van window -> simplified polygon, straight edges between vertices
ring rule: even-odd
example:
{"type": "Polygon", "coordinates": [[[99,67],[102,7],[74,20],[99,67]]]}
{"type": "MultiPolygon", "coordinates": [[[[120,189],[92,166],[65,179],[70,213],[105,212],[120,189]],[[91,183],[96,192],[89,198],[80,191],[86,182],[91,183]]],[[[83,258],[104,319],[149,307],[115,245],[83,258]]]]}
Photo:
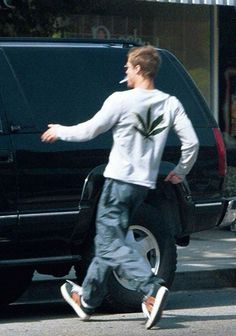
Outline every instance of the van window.
{"type": "Polygon", "coordinates": [[[209,109],[205,101],[201,95],[198,91],[192,80],[187,73],[183,67],[172,54],[166,51],[162,51],[161,54],[162,58],[162,62],[161,67],[156,79],[156,86],[161,90],[175,96],[180,100],[184,107],[186,111],[194,126],[201,127],[209,127],[209,124],[214,124],[214,121],[209,112],[209,109]]]}
{"type": "MultiPolygon", "coordinates": [[[[2,117],[4,112],[2,101],[2,96],[0,92],[0,133],[4,132],[3,131],[2,117]]],[[[0,89],[1,91],[1,87],[0,85],[0,89]]]]}
{"type": "Polygon", "coordinates": [[[2,117],[6,117],[9,125],[9,127],[13,127],[20,128],[17,126],[23,126],[23,128],[29,129],[33,126],[33,122],[31,114],[29,110],[26,98],[12,67],[11,64],[7,58],[5,53],[3,49],[0,49],[0,74],[1,72],[0,81],[0,90],[2,109],[2,117]],[[6,116],[4,115],[3,110],[6,114],[6,116]]]}
{"type": "MultiPolygon", "coordinates": [[[[93,116],[100,108],[104,100],[114,91],[124,90],[126,86],[118,83],[124,76],[124,65],[126,61],[127,49],[114,48],[101,46],[91,47],[79,46],[75,44],[56,44],[52,45],[36,43],[34,45],[12,46],[5,46],[4,50],[7,60],[9,74],[5,74],[11,77],[8,84],[4,83],[5,88],[4,97],[4,104],[9,110],[11,124],[16,125],[23,122],[26,124],[25,131],[33,124],[39,132],[43,131],[49,123],[58,123],[66,125],[70,125],[82,122],[93,116]]],[[[207,127],[214,122],[209,116],[208,107],[182,66],[168,51],[161,51],[163,61],[155,83],[158,88],[177,97],[183,104],[187,113],[195,126],[200,127],[207,127]]],[[[5,64],[2,70],[7,72],[5,64]]]]}
{"type": "Polygon", "coordinates": [[[4,132],[3,131],[2,122],[0,117],[0,133],[4,132]]]}
{"type": "Polygon", "coordinates": [[[100,108],[104,100],[115,90],[122,90],[118,82],[123,78],[124,74],[123,68],[126,55],[126,51],[117,52],[114,48],[91,48],[68,46],[63,45],[63,47],[57,46],[50,47],[42,46],[33,46],[7,48],[6,53],[26,98],[29,107],[38,131],[44,130],[48,123],[58,123],[66,125],[72,125],[86,120],[96,113],[100,108]]]}

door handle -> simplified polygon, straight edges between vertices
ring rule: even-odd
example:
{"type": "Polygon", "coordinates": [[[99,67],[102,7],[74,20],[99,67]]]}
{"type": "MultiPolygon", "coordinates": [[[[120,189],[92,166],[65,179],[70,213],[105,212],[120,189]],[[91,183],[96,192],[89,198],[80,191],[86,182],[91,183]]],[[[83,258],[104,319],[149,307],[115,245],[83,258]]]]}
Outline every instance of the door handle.
{"type": "Polygon", "coordinates": [[[14,160],[13,153],[8,151],[0,151],[0,164],[13,163],[14,160]]]}

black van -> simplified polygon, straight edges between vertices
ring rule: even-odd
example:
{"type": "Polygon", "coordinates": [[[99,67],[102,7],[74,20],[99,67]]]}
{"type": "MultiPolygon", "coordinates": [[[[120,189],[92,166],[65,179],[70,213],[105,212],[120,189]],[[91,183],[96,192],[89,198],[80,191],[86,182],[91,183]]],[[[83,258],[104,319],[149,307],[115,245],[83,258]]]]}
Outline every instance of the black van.
{"type": "MultiPolygon", "coordinates": [[[[0,46],[0,208],[0,304],[8,303],[17,299],[30,284],[34,271],[55,276],[65,276],[74,265],[78,281],[81,282],[93,254],[94,220],[98,200],[103,182],[103,170],[108,158],[112,139],[109,133],[100,136],[92,141],[84,143],[58,142],[54,144],[41,143],[40,136],[49,123],[72,125],[86,120],[96,113],[107,96],[114,91],[126,89],[126,85],[118,83],[123,77],[127,51],[133,44],[120,41],[99,41],[12,39],[0,39],[0,46]]],[[[164,278],[170,288],[174,277],[177,261],[176,244],[188,244],[190,234],[219,224],[225,216],[234,215],[233,210],[226,212],[229,207],[233,208],[233,202],[222,198],[222,185],[226,171],[224,144],[218,127],[204,100],[183,67],[171,53],[161,49],[162,65],[156,80],[157,87],[162,90],[178,97],[183,104],[195,128],[200,141],[200,150],[198,160],[185,182],[180,185],[175,186],[164,183],[163,179],[171,167],[177,163],[180,154],[179,141],[174,133],[170,134],[164,154],[156,190],[151,191],[145,203],[140,209],[130,228],[127,238],[127,243],[136,244],[151,264],[154,273],[164,278]]],[[[109,284],[110,288],[109,299],[131,308],[139,305],[139,295],[113,271],[109,284]]]]}

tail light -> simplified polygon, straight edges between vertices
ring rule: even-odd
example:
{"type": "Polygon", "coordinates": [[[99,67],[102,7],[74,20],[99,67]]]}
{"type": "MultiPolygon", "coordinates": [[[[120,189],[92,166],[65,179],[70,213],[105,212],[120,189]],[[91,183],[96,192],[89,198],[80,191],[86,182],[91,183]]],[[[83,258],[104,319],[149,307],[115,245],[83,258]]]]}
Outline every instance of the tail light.
{"type": "Polygon", "coordinates": [[[226,158],[226,151],[223,138],[221,132],[219,128],[213,128],[213,132],[215,137],[217,149],[218,157],[218,169],[220,176],[225,176],[226,174],[227,169],[226,158]]]}

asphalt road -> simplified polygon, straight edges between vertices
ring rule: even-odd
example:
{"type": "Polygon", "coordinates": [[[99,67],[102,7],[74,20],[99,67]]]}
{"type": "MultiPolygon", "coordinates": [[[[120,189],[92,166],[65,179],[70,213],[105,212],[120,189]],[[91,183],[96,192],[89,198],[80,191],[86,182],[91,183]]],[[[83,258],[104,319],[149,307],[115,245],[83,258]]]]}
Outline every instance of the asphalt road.
{"type": "Polygon", "coordinates": [[[190,291],[171,293],[161,321],[156,327],[151,330],[145,330],[145,322],[142,313],[116,314],[110,314],[99,312],[99,314],[94,315],[90,322],[82,322],[76,317],[70,307],[63,303],[33,304],[19,304],[13,305],[1,311],[0,335],[5,336],[73,336],[77,335],[90,336],[94,335],[105,336],[142,336],[140,335],[183,336],[195,335],[220,336],[224,335],[231,336],[236,336],[236,288],[226,288],[218,290],[190,291]]]}

